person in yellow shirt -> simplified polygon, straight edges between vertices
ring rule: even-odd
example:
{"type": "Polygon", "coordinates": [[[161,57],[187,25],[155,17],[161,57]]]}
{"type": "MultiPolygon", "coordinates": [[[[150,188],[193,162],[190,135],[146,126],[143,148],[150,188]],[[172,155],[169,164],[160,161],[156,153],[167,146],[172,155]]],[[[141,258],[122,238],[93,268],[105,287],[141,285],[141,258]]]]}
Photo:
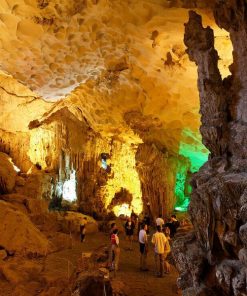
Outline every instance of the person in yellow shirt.
{"type": "Polygon", "coordinates": [[[160,225],[158,225],[157,228],[157,230],[155,234],[153,234],[152,240],[152,244],[154,245],[155,259],[156,276],[163,277],[164,275],[164,265],[165,251],[165,247],[167,242],[167,238],[166,237],[162,231],[162,229],[160,225]]]}

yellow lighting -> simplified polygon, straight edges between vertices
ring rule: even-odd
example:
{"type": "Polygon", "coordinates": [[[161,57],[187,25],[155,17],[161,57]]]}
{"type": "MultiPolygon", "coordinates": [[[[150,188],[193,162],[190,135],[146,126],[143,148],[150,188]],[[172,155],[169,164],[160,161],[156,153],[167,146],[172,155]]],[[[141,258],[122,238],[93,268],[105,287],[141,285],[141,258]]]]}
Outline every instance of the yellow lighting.
{"type": "Polygon", "coordinates": [[[127,216],[130,217],[131,215],[132,210],[129,206],[128,204],[124,204],[116,206],[113,209],[114,214],[118,217],[121,215],[127,216]]]}
{"type": "Polygon", "coordinates": [[[135,149],[126,143],[127,144],[119,143],[115,143],[113,151],[113,155],[111,157],[112,170],[113,178],[108,179],[104,194],[105,198],[105,207],[107,208],[110,204],[115,195],[115,193],[120,191],[122,187],[126,189],[132,194],[132,200],[130,205],[126,209],[126,204],[118,205],[113,208],[114,213],[119,217],[119,212],[128,215],[130,214],[132,210],[137,214],[141,213],[143,208],[141,188],[141,184],[139,178],[135,165],[135,149]]]}
{"type": "Polygon", "coordinates": [[[57,142],[55,133],[56,131],[52,125],[51,124],[50,129],[45,129],[41,127],[30,131],[30,145],[29,149],[28,154],[32,163],[35,164],[39,163],[38,164],[43,168],[41,169],[46,169],[51,164],[47,163],[47,159],[56,159],[57,157],[56,152],[57,152],[56,148],[56,144],[57,142]]]}

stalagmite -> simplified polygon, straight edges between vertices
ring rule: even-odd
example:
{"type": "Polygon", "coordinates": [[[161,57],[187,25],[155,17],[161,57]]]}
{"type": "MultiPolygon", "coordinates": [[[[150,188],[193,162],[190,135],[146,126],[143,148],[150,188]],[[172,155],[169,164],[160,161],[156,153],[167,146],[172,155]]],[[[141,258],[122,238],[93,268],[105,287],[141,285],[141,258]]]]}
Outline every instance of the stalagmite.
{"type": "Polygon", "coordinates": [[[134,0],[2,0],[0,4],[0,267],[0,296],[12,296],[96,295],[175,295],[176,283],[184,295],[245,295],[246,277],[246,149],[245,137],[246,133],[246,4],[244,0],[134,0]],[[139,258],[139,245],[134,241],[138,236],[137,229],[143,222],[151,224],[150,235],[155,231],[155,219],[160,215],[167,221],[172,214],[176,214],[181,223],[177,236],[171,241],[174,260],[168,259],[178,270],[173,266],[169,275],[159,281],[151,276],[152,268],[147,272],[148,280],[143,280],[142,274],[133,272],[139,258]],[[109,248],[109,229],[111,225],[119,229],[120,244],[123,266],[113,279],[111,253],[115,247],[109,248]],[[123,238],[125,219],[129,216],[136,224],[133,244],[130,249],[123,238]]]}

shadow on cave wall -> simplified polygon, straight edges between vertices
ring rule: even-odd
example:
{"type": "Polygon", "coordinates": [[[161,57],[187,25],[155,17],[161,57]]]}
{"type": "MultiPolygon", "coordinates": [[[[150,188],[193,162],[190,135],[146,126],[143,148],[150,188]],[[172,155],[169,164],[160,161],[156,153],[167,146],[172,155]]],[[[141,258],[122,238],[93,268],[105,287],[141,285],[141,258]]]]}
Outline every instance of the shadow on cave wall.
{"type": "Polygon", "coordinates": [[[109,210],[111,210],[116,206],[124,204],[126,204],[130,205],[132,201],[133,197],[131,193],[126,189],[125,188],[121,188],[120,191],[116,192],[113,199],[108,207],[109,210]]]}

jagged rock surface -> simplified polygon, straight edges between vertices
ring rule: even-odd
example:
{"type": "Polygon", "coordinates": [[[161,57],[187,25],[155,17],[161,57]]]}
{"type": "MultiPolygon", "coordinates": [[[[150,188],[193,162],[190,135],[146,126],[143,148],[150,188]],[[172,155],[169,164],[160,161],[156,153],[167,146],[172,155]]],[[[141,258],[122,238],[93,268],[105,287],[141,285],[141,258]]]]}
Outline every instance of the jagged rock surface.
{"type": "MultiPolygon", "coordinates": [[[[196,68],[189,60],[182,42],[183,24],[187,17],[188,8],[200,8],[206,23],[214,26],[218,48],[221,56],[220,65],[221,74],[227,75],[231,57],[228,53],[231,48],[227,33],[219,30],[212,18],[212,13],[206,8],[211,7],[213,1],[206,3],[200,0],[172,1],[140,0],[127,2],[122,0],[110,1],[106,0],[94,1],[39,1],[35,0],[12,2],[3,0],[0,7],[0,38],[2,63],[0,67],[0,151],[7,153],[23,173],[16,184],[14,192],[35,198],[49,200],[55,196],[61,197],[64,183],[69,180],[71,173],[76,173],[76,192],[80,210],[101,217],[112,210],[112,200],[123,189],[130,193],[131,208],[138,212],[141,207],[141,197],[151,196],[152,204],[165,202],[166,206],[160,210],[169,215],[175,205],[174,188],[176,174],[180,167],[179,157],[181,144],[196,146],[196,150],[203,154],[208,154],[201,142],[199,131],[200,119],[198,115],[198,93],[196,87],[196,68]],[[156,162],[156,172],[152,173],[146,165],[147,171],[136,172],[135,163],[135,152],[143,145],[155,145],[160,163],[156,162]],[[110,172],[101,168],[101,153],[108,153],[110,172]],[[145,185],[147,177],[157,176],[150,189],[145,185]],[[143,174],[142,186],[139,178],[143,174]],[[161,172],[163,164],[166,172],[161,172]]],[[[152,206],[153,217],[159,210],[152,206]]],[[[116,203],[119,213],[121,205],[116,203]]]]}
{"type": "Polygon", "coordinates": [[[194,12],[190,12],[190,18],[185,27],[185,42],[190,59],[198,65],[198,84],[200,95],[200,110],[202,117],[202,124],[201,131],[204,145],[211,151],[209,160],[192,179],[193,192],[191,196],[190,213],[195,232],[196,241],[188,237],[183,238],[174,245],[174,253],[181,276],[178,283],[183,290],[183,295],[231,295],[238,296],[247,294],[246,283],[246,194],[247,183],[246,162],[246,145],[245,141],[247,129],[246,124],[246,55],[245,50],[247,41],[246,36],[246,15],[247,5],[245,1],[216,1],[215,12],[216,22],[222,27],[229,31],[234,50],[233,55],[232,75],[223,80],[218,69],[218,54],[214,47],[214,36],[212,28],[203,28],[201,17],[194,12]],[[194,260],[195,255],[199,260],[194,260]],[[190,255],[186,251],[190,249],[190,255]]]}
{"type": "Polygon", "coordinates": [[[0,164],[1,162],[0,171],[0,194],[8,193],[12,192],[15,185],[16,179],[16,172],[10,158],[7,154],[0,152],[0,164]]]}
{"type": "Polygon", "coordinates": [[[173,160],[169,159],[167,152],[163,153],[156,148],[155,145],[141,144],[143,145],[139,145],[136,155],[136,164],[140,179],[141,183],[145,211],[149,213],[155,219],[160,213],[164,217],[168,212],[172,212],[172,208],[176,202],[174,197],[175,177],[174,171],[171,170],[173,160]]]}

